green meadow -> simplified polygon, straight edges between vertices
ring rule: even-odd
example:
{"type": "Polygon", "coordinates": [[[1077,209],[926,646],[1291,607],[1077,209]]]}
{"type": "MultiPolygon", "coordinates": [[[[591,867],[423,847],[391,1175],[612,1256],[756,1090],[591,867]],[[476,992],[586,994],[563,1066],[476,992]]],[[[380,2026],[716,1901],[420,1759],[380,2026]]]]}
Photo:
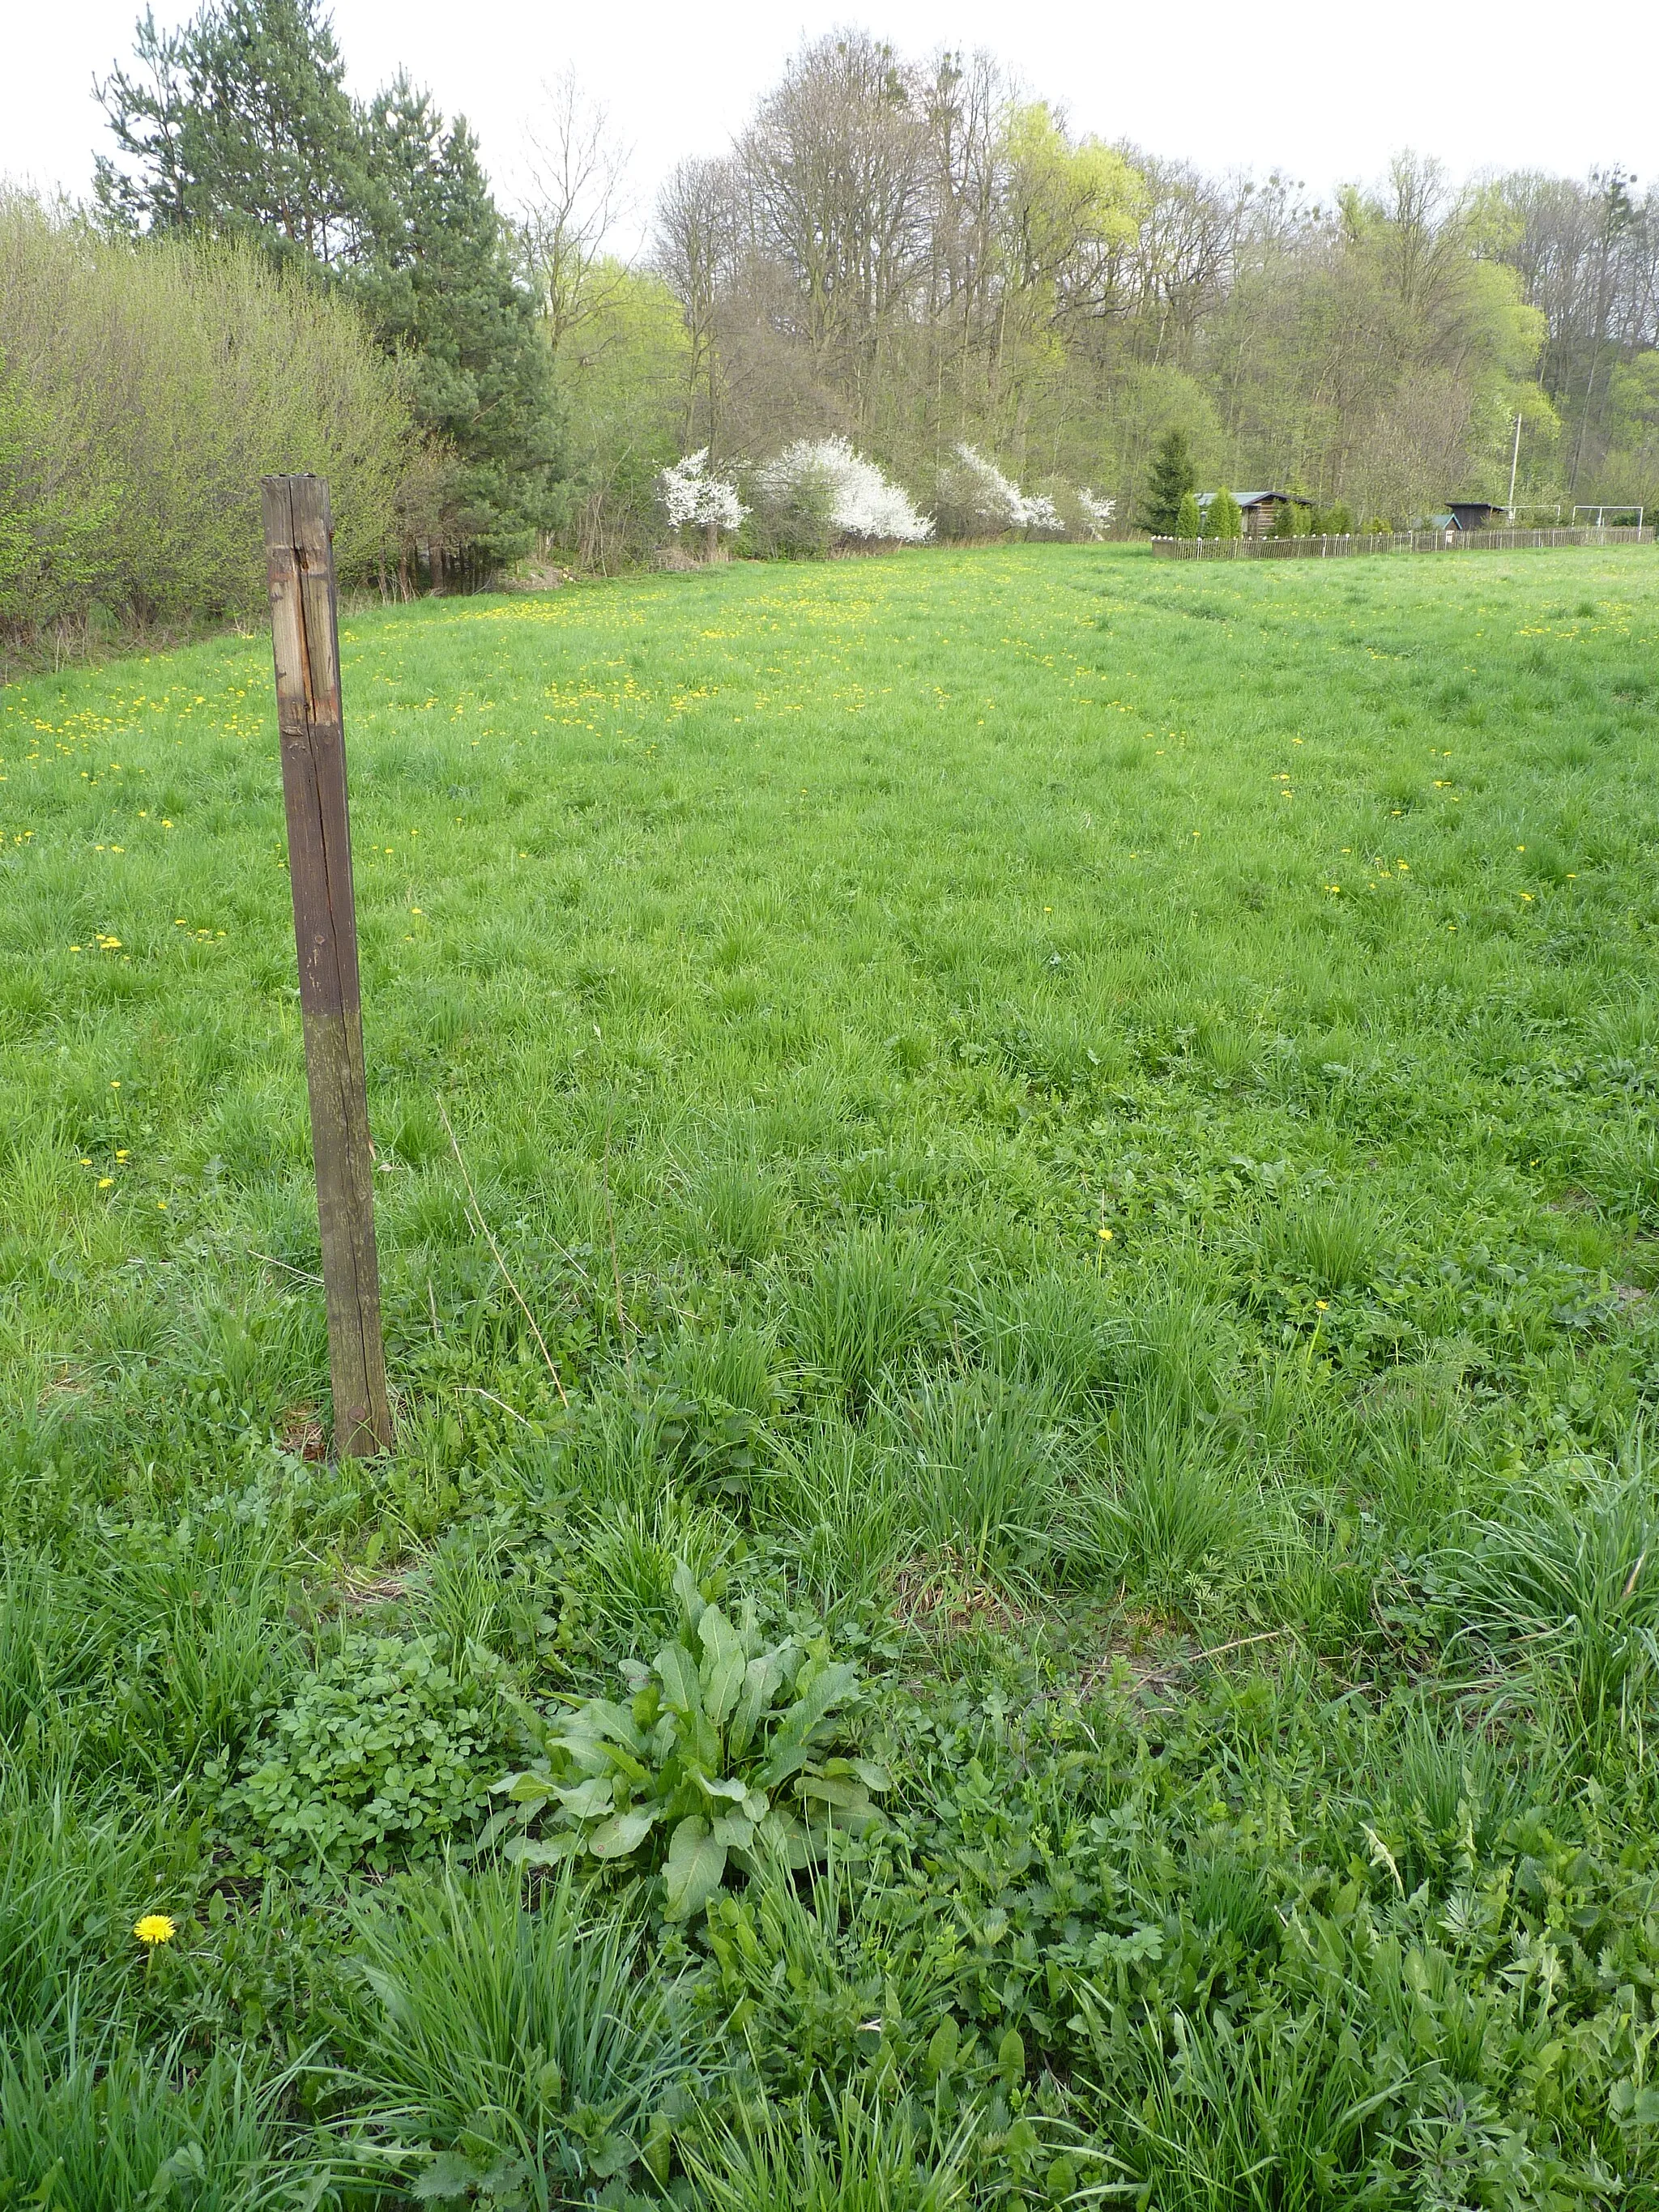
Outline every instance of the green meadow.
{"type": "Polygon", "coordinates": [[[1659,2203],[1659,1501],[1647,1415],[1659,1392],[1659,558],[1650,548],[1204,566],[1056,544],[699,572],[351,614],[343,651],[379,1237],[398,1446],[381,1461],[330,1463],[326,1350],[268,641],[256,635],[24,681],[0,694],[0,2205],[701,2206],[716,2212],[1118,2203],[1177,2212],[1659,2203]]]}

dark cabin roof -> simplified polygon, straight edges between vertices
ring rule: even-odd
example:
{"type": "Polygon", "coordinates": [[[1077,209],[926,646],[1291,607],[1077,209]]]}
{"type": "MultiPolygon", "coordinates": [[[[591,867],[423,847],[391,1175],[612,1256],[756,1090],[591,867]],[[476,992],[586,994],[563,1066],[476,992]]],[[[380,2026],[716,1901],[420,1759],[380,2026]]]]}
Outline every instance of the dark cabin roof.
{"type": "MultiPolygon", "coordinates": [[[[1313,502],[1297,495],[1274,490],[1234,493],[1233,496],[1241,511],[1267,502],[1287,504],[1310,505],[1313,502]]],[[[1197,494],[1197,502],[1201,510],[1206,508],[1218,495],[1214,491],[1197,494]]]]}

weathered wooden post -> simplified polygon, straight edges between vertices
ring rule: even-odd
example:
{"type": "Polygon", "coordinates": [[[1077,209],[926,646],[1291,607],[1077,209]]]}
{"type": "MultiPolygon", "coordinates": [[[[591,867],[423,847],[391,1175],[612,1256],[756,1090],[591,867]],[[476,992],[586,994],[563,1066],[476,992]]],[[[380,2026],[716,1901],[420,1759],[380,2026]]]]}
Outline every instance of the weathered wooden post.
{"type": "Polygon", "coordinates": [[[392,1440],[382,1341],[356,934],[348,816],[331,525],[327,486],[319,477],[266,477],[263,490],[280,743],[329,1340],[336,1449],[360,1456],[388,1448],[392,1440]]]}

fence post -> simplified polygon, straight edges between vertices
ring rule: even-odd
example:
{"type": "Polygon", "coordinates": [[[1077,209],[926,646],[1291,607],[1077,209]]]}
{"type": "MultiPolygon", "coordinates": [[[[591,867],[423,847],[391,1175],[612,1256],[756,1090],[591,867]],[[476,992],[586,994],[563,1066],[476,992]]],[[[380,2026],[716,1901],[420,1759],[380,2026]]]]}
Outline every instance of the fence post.
{"type": "Polygon", "coordinates": [[[349,843],[331,513],[326,483],[316,477],[299,474],[263,479],[263,509],[272,619],[276,690],[328,1329],[336,1449],[360,1456],[389,1448],[392,1435],[382,1341],[355,908],[349,843]]]}

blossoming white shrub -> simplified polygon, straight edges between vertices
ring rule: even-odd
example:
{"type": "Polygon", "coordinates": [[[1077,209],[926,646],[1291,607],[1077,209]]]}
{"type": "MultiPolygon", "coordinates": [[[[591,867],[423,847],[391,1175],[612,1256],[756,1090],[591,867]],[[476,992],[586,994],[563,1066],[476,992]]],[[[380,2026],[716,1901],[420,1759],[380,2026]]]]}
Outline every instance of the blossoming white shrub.
{"type": "Polygon", "coordinates": [[[660,471],[658,488],[670,526],[678,531],[687,526],[735,532],[750,510],[741,502],[735,483],[712,474],[708,469],[708,452],[706,447],[660,471]]]}
{"type": "Polygon", "coordinates": [[[1026,527],[1031,504],[1015,483],[975,448],[964,442],[957,444],[952,459],[939,471],[939,505],[941,525],[952,536],[968,538],[995,536],[1026,527]]]}
{"type": "Polygon", "coordinates": [[[1111,521],[1115,502],[1052,477],[1045,480],[1048,488],[1028,493],[978,450],[963,441],[939,472],[938,513],[941,529],[951,537],[970,538],[1001,536],[1017,531],[1035,536],[1093,539],[1103,537],[1111,521]]]}
{"type": "Polygon", "coordinates": [[[1066,526],[1055,499],[1048,494],[1036,493],[1023,496],[1024,528],[1032,534],[1060,536],[1066,534],[1066,526]]]}
{"type": "Polygon", "coordinates": [[[891,482],[877,465],[856,453],[844,436],[795,441],[756,470],[752,482],[756,509],[781,551],[824,550],[836,538],[876,543],[921,544],[933,534],[933,521],[919,514],[902,488],[891,482]]]}
{"type": "Polygon", "coordinates": [[[1085,535],[1097,539],[1104,538],[1111,526],[1115,516],[1115,501],[1114,497],[1097,495],[1088,487],[1079,487],[1076,495],[1085,535]]]}

